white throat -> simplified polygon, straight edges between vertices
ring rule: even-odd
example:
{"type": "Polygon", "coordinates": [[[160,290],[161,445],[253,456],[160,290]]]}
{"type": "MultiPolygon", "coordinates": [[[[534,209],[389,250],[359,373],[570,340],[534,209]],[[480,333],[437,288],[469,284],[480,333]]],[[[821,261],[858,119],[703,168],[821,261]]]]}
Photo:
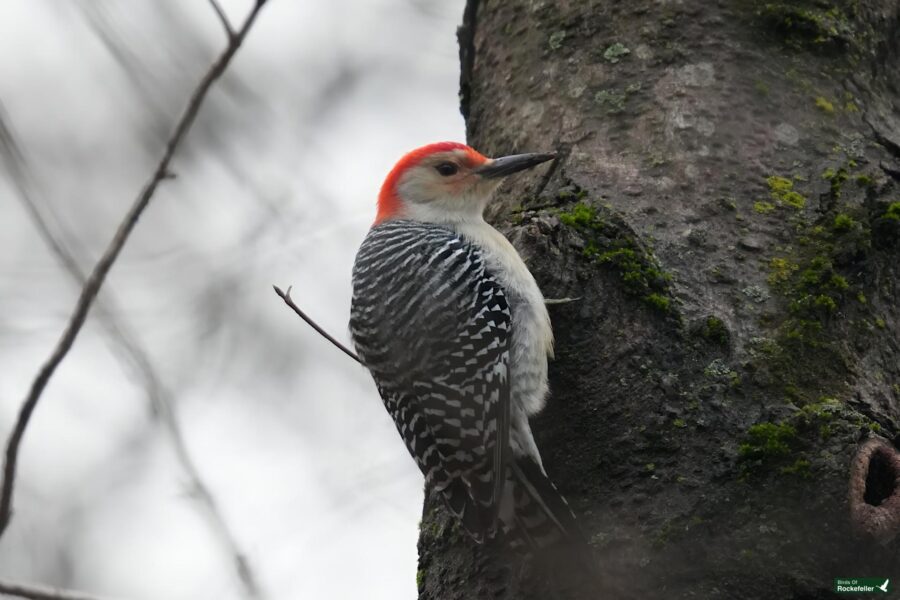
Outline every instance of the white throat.
{"type": "Polygon", "coordinates": [[[452,225],[456,223],[485,223],[483,216],[484,211],[490,199],[490,195],[483,197],[471,196],[463,198],[455,197],[438,197],[427,202],[411,202],[402,200],[401,218],[406,218],[422,222],[452,225]]]}

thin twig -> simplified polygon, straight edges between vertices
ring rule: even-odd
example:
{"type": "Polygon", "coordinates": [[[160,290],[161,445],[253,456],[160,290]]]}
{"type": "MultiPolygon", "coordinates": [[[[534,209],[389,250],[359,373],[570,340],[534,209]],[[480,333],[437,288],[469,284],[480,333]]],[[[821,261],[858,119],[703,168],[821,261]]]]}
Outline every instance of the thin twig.
{"type": "Polygon", "coordinates": [[[24,584],[0,580],[0,594],[33,600],[103,600],[102,598],[81,592],[66,590],[44,586],[31,584],[24,584]]]}
{"type": "Polygon", "coordinates": [[[216,13],[226,33],[228,39],[230,40],[234,38],[235,34],[234,30],[225,12],[216,0],[209,0],[210,3],[213,9],[216,13]]]}
{"type": "MultiPolygon", "coordinates": [[[[177,413],[173,396],[160,379],[147,351],[134,331],[118,318],[121,313],[112,290],[108,284],[95,300],[95,314],[109,337],[122,351],[112,353],[142,380],[154,414],[159,417],[179,463],[187,478],[192,491],[192,496],[196,498],[214,533],[222,543],[223,549],[233,562],[248,598],[255,600],[263,597],[257,579],[226,520],[221,513],[210,489],[202,477],[196,464],[188,450],[177,413]]],[[[80,288],[86,284],[87,276],[65,238],[64,232],[54,233],[53,228],[59,229],[58,224],[52,225],[39,206],[25,155],[0,101],[0,156],[6,155],[5,162],[22,204],[41,237],[61,263],[65,271],[80,288]]]]}
{"type": "Polygon", "coordinates": [[[125,216],[109,245],[89,276],[82,290],[64,333],[45,364],[41,367],[21,408],[6,448],[2,489],[0,493],[0,536],[5,532],[12,516],[12,503],[19,447],[31,416],[49,380],[72,346],[107,275],[118,257],[128,238],[153,196],[158,186],[170,172],[169,167],[176,150],[193,123],[203,101],[212,85],[223,74],[267,0],[258,0],[234,38],[229,39],[227,47],[205,75],[192,95],[185,110],[168,142],[163,155],[153,174],[125,216]]]}
{"type": "Polygon", "coordinates": [[[556,299],[546,298],[544,300],[545,305],[549,306],[566,304],[580,300],[581,300],[581,297],[572,298],[570,297],[565,297],[556,299]]]}
{"type": "Polygon", "coordinates": [[[278,286],[273,286],[276,294],[299,316],[318,333],[356,362],[362,364],[358,356],[329,334],[298,307],[293,301],[290,295],[292,286],[289,286],[286,292],[281,290],[278,286]]]}

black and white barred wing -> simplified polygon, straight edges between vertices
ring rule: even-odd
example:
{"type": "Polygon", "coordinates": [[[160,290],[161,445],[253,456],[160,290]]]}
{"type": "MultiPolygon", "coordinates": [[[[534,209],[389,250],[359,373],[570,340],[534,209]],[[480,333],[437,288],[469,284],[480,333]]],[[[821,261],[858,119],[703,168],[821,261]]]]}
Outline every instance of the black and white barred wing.
{"type": "Polygon", "coordinates": [[[350,328],[357,351],[373,376],[387,408],[428,483],[442,492],[451,510],[477,540],[494,533],[506,473],[509,427],[509,383],[508,379],[510,311],[502,288],[486,269],[480,251],[453,232],[437,226],[397,221],[374,226],[358,253],[353,276],[354,289],[350,328]]]}

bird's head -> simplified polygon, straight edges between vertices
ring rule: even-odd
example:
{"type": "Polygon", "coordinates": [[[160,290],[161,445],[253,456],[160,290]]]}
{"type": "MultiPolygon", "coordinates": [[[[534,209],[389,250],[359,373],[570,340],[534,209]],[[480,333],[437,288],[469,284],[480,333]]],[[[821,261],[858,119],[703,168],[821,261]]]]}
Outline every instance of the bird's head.
{"type": "Polygon", "coordinates": [[[554,154],[520,154],[493,159],[486,157],[467,145],[453,142],[440,142],[421,147],[404,155],[388,174],[379,194],[376,223],[395,218],[405,218],[428,222],[458,222],[481,218],[491,195],[505,176],[537,165],[554,158],[554,154]]]}

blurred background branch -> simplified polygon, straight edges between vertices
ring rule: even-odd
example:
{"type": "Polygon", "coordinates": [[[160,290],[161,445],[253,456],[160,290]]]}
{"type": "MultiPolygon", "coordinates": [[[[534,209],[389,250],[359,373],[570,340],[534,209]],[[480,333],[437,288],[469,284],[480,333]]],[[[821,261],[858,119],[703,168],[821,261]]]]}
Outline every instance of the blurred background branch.
{"type": "Polygon", "coordinates": [[[225,31],[227,37],[229,41],[235,36],[235,32],[225,12],[216,0],[208,0],[219,19],[225,31]]]}
{"type": "MultiPolygon", "coordinates": [[[[271,302],[271,282],[306,281],[296,302],[345,345],[352,258],[372,219],[377,188],[400,154],[427,141],[465,138],[457,103],[459,69],[454,31],[462,11],[462,0],[337,0],[330,2],[270,2],[234,61],[210,92],[176,158],[177,177],[161,186],[109,275],[75,344],[46,388],[19,455],[14,517],[0,544],[0,572],[9,578],[116,598],[242,600],[247,596],[176,453],[160,409],[150,396],[154,377],[173,406],[186,446],[221,514],[267,592],[293,598],[395,600],[416,598],[416,532],[421,510],[421,476],[403,449],[367,375],[286,317],[281,302],[271,302]],[[145,373],[108,329],[105,312],[139,345],[153,373],[145,373]]],[[[154,166],[186,99],[224,46],[223,27],[206,0],[12,0],[0,3],[0,94],[24,160],[32,200],[51,233],[87,275],[154,166]]],[[[81,289],[37,230],[12,176],[0,165],[0,432],[12,430],[23,391],[56,343],[81,289]]],[[[254,0],[216,0],[236,29],[254,0]]]]}
{"type": "MultiPolygon", "coordinates": [[[[129,371],[133,371],[141,382],[149,400],[152,413],[160,419],[178,461],[188,479],[192,498],[196,499],[224,552],[230,557],[248,598],[262,598],[260,586],[246,555],[241,549],[233,532],[221,512],[210,488],[206,483],[186,444],[181,424],[176,411],[174,397],[161,380],[148,352],[137,335],[123,318],[125,314],[108,282],[102,293],[95,298],[93,309],[103,329],[118,351],[113,354],[129,371]]],[[[45,210],[24,150],[1,101],[0,104],[0,155],[17,192],[17,197],[40,236],[74,282],[81,287],[86,286],[88,278],[81,266],[84,261],[75,256],[74,245],[67,238],[67,234],[49,211],[45,210]]]]}
{"type": "MultiPolygon", "coordinates": [[[[249,598],[261,598],[258,580],[250,566],[246,555],[241,549],[230,527],[224,518],[211,491],[186,445],[181,424],[176,411],[174,397],[161,380],[147,350],[135,332],[129,327],[111,286],[107,283],[103,293],[94,300],[94,310],[98,321],[117,351],[112,354],[129,370],[133,371],[140,380],[149,400],[152,413],[161,421],[179,463],[188,479],[192,493],[226,553],[234,563],[238,575],[249,598]]],[[[17,192],[17,196],[40,236],[74,282],[81,287],[87,285],[88,277],[80,266],[83,261],[76,257],[71,243],[66,238],[66,233],[37,200],[40,196],[28,165],[25,152],[0,101],[0,155],[17,192]]]]}
{"type": "Polygon", "coordinates": [[[107,600],[107,599],[74,591],[60,589],[44,586],[28,584],[23,584],[0,580],[0,594],[33,600],[107,600]]]}
{"type": "MultiPolygon", "coordinates": [[[[210,88],[223,74],[251,28],[266,0],[258,0],[238,32],[232,31],[221,8],[213,1],[213,6],[229,32],[227,47],[209,69],[194,92],[176,128],[154,173],[125,217],[113,239],[90,275],[86,277],[74,256],[61,241],[55,238],[31,196],[24,156],[5,118],[0,121],[0,140],[7,156],[10,173],[24,206],[40,233],[71,277],[83,285],[76,307],[61,339],[48,360],[39,372],[20,411],[6,448],[0,504],[0,537],[4,533],[12,516],[12,506],[19,447],[34,410],[49,380],[69,351],[84,323],[102,285],[143,212],[149,204],[159,184],[165,179],[172,177],[169,166],[177,149],[191,127],[210,88]]],[[[117,312],[114,307],[103,311],[103,323],[126,350],[145,381],[148,392],[167,429],[179,460],[191,481],[194,494],[201,501],[218,535],[233,556],[239,576],[250,598],[261,598],[260,589],[246,558],[218,509],[214,498],[187,450],[181,429],[166,391],[156,375],[148,356],[137,341],[113,316],[117,312]]]]}

